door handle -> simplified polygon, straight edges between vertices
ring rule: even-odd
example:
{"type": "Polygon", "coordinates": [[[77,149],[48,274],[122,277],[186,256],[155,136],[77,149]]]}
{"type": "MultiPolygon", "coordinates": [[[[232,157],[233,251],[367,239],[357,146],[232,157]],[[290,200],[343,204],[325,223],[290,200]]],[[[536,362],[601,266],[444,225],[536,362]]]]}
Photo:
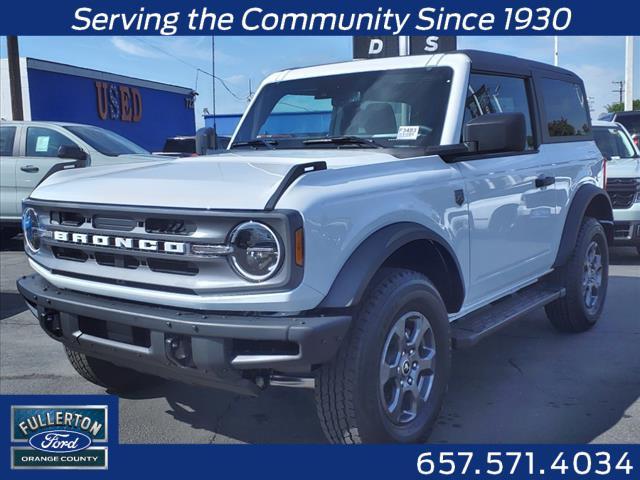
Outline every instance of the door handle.
{"type": "Polygon", "coordinates": [[[555,182],[555,177],[551,176],[546,176],[542,175],[535,179],[535,184],[536,188],[541,188],[553,185],[555,182]]]}
{"type": "Polygon", "coordinates": [[[33,165],[25,165],[19,168],[21,169],[21,170],[28,173],[35,173],[39,172],[39,168],[37,166],[33,165]]]}

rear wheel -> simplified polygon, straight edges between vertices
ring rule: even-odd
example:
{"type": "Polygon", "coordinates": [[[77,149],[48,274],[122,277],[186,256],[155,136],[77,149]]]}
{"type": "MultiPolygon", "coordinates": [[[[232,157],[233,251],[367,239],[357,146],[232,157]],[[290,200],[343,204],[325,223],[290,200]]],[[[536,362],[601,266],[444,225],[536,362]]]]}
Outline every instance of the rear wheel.
{"type": "Polygon", "coordinates": [[[554,272],[555,280],[566,289],[566,295],[545,307],[547,315],[553,325],[559,330],[565,332],[582,332],[594,327],[601,314],[607,294],[609,258],[606,236],[602,225],[596,220],[592,218],[585,218],[582,224],[574,250],[566,265],[554,272]]]}
{"type": "Polygon", "coordinates": [[[431,282],[422,274],[404,269],[389,269],[382,272],[372,284],[365,297],[348,335],[334,360],[320,369],[316,385],[316,400],[319,417],[327,438],[333,443],[351,444],[356,443],[419,442],[426,438],[438,416],[447,386],[451,359],[448,316],[441,297],[431,282]]]}
{"type": "Polygon", "coordinates": [[[135,390],[142,386],[150,383],[153,378],[133,370],[118,366],[106,361],[71,350],[65,347],[65,352],[71,364],[78,373],[84,378],[90,382],[102,387],[119,392],[130,391],[135,390]]]}

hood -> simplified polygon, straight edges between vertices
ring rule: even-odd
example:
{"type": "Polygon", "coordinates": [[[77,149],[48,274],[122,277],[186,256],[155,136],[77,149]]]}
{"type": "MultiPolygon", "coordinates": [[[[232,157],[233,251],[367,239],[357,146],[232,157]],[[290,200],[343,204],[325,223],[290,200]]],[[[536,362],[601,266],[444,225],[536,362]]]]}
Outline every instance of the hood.
{"type": "Polygon", "coordinates": [[[626,159],[614,159],[607,162],[607,178],[640,178],[640,158],[628,158],[626,159]]]}
{"type": "Polygon", "coordinates": [[[121,154],[115,159],[130,162],[155,162],[159,161],[166,160],[174,157],[168,157],[160,155],[152,154],[121,154]]]}
{"type": "Polygon", "coordinates": [[[31,198],[40,200],[137,206],[211,209],[237,209],[262,210],[286,174],[294,165],[325,160],[329,169],[392,161],[397,160],[393,156],[373,150],[339,150],[319,149],[315,150],[287,150],[230,152],[211,156],[191,157],[172,159],[154,157],[155,162],[118,165],[61,171],[48,178],[32,192],[31,198]]]}

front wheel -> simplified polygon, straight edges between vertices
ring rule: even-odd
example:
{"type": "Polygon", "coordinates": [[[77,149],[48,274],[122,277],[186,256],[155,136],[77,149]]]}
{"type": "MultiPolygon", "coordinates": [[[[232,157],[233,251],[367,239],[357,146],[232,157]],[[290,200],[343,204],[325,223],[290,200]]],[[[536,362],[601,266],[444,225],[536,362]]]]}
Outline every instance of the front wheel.
{"type": "Polygon", "coordinates": [[[581,226],[576,244],[571,256],[566,265],[554,272],[555,280],[566,290],[566,295],[545,307],[547,315],[552,324],[561,332],[583,332],[593,327],[601,315],[607,291],[608,283],[609,256],[606,236],[602,225],[596,220],[592,218],[585,218],[581,226]]]}
{"type": "Polygon", "coordinates": [[[349,333],[334,360],[320,369],[316,384],[316,400],[319,418],[326,436],[332,443],[351,444],[359,443],[418,442],[426,438],[438,416],[447,387],[451,361],[451,353],[448,316],[443,301],[432,283],[423,274],[403,269],[387,269],[380,273],[369,288],[349,333]]]}

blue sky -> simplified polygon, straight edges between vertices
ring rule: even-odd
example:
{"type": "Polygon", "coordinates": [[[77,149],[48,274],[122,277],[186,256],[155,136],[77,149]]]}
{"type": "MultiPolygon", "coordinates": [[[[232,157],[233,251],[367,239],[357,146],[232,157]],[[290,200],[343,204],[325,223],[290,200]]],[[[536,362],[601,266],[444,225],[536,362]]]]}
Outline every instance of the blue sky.
{"type": "MultiPolygon", "coordinates": [[[[197,72],[198,68],[211,73],[211,37],[20,37],[20,55],[65,63],[194,88],[199,92],[196,105],[200,125],[203,108],[212,111],[212,96],[211,77],[197,72]]],[[[218,36],[216,40],[216,75],[223,78],[238,100],[218,83],[216,95],[217,113],[237,113],[245,109],[250,79],[254,91],[262,79],[269,73],[280,69],[346,60],[352,56],[351,37],[234,37],[218,36]]],[[[575,71],[584,79],[596,116],[604,111],[604,105],[616,101],[618,97],[611,82],[624,79],[624,37],[560,37],[560,65],[575,71]]],[[[470,48],[511,54],[545,62],[552,63],[553,37],[522,37],[458,37],[458,48],[470,48]]],[[[635,64],[640,66],[640,37],[635,37],[635,64]]],[[[634,98],[640,98],[640,71],[635,79],[634,98]]],[[[0,57],[6,57],[6,45],[3,40],[0,44],[0,57]]]]}

